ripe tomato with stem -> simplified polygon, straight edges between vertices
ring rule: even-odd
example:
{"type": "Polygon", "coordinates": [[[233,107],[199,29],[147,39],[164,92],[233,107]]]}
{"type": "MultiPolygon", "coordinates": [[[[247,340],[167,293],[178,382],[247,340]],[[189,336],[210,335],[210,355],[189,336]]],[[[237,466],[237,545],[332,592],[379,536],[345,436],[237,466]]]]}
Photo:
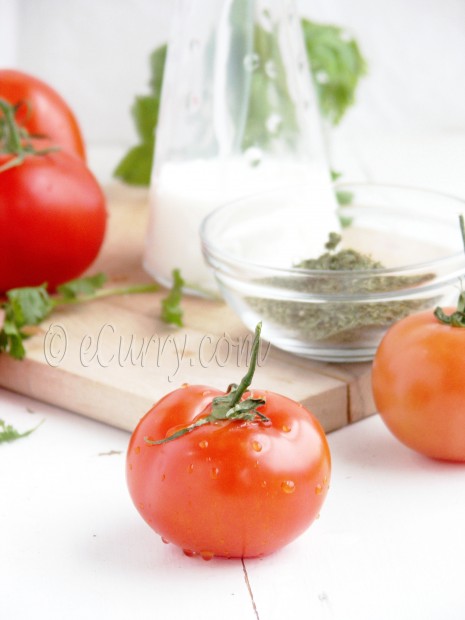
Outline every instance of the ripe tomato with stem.
{"type": "MultiPolygon", "coordinates": [[[[424,311],[405,318],[392,326],[386,333],[379,346],[374,359],[372,373],[372,385],[375,404],[383,420],[394,436],[407,446],[422,454],[436,459],[465,462],[465,380],[464,376],[465,358],[465,293],[461,291],[456,308],[437,308],[433,311],[424,311]]],[[[464,219],[460,216],[460,226],[465,246],[465,230],[464,219]]]]}
{"type": "Polygon", "coordinates": [[[2,238],[0,269],[0,292],[15,288],[48,284],[51,290],[62,283],[78,276],[87,269],[96,257],[103,242],[107,221],[106,200],[98,182],[83,161],[45,140],[32,139],[20,129],[14,117],[14,107],[0,97],[0,227],[2,238]]]}
{"type": "Polygon", "coordinates": [[[30,135],[43,138],[58,146],[63,150],[78,156],[82,161],[86,159],[84,139],[76,117],[68,104],[58,92],[48,84],[36,77],[15,69],[0,69],[0,98],[6,100],[14,107],[16,123],[30,135]]]}
{"type": "Polygon", "coordinates": [[[316,418],[300,404],[286,397],[268,390],[250,389],[257,359],[261,327],[260,323],[256,329],[249,369],[239,385],[231,384],[225,392],[204,385],[186,385],[166,395],[143,417],[132,434],[127,453],[127,483],[132,500],[142,517],[163,539],[182,548],[187,555],[201,555],[205,560],[214,557],[256,557],[268,554],[289,543],[305,531],[318,515],[327,493],[330,476],[330,452],[324,432],[316,418]]]}

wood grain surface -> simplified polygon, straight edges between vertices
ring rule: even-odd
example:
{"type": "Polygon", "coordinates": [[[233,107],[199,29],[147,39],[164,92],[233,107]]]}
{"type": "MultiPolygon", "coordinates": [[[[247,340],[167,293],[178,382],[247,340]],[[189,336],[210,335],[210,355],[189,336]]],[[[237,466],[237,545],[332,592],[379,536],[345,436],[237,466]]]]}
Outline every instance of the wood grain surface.
{"type": "MultiPolygon", "coordinates": [[[[183,303],[185,328],[175,328],[159,320],[160,302],[166,291],[161,288],[159,292],[108,298],[76,307],[57,310],[26,343],[27,355],[21,362],[0,354],[0,382],[1,386],[123,429],[132,430],[149,407],[166,393],[186,383],[198,383],[226,389],[230,382],[238,382],[245,372],[252,336],[230,309],[222,302],[186,296],[183,303]]],[[[375,409],[371,394],[370,363],[342,364],[321,363],[297,357],[263,343],[253,385],[284,394],[301,402],[317,416],[327,431],[334,430],[374,413],[375,409]]],[[[106,189],[109,208],[108,233],[100,255],[88,273],[103,271],[109,276],[109,285],[150,282],[150,278],[144,271],[141,264],[147,218],[147,192],[114,184],[106,189]]]]}

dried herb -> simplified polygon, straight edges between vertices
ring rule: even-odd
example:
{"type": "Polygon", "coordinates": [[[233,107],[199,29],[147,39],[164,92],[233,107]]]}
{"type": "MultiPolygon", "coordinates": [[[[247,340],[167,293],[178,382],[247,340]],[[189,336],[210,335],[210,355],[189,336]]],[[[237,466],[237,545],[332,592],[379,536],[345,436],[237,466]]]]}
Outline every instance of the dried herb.
{"type": "MultiPolygon", "coordinates": [[[[288,329],[289,334],[304,340],[330,344],[352,343],[362,339],[367,341],[371,330],[375,336],[379,330],[388,326],[415,311],[431,306],[435,300],[422,298],[391,301],[357,301],[345,299],[354,295],[385,293],[418,286],[433,279],[434,273],[409,276],[391,276],[375,270],[384,270],[384,265],[370,256],[349,248],[336,251],[342,237],[336,233],[330,233],[325,253],[315,259],[308,259],[292,266],[297,269],[321,271],[321,275],[303,273],[301,278],[278,277],[268,280],[274,291],[281,290],[277,296],[266,298],[249,298],[248,303],[263,319],[288,329]],[[292,290],[313,296],[307,300],[292,300],[292,290]],[[319,295],[339,296],[339,300],[331,301],[318,300],[319,295]]],[[[261,280],[260,285],[268,283],[261,280]]]]}

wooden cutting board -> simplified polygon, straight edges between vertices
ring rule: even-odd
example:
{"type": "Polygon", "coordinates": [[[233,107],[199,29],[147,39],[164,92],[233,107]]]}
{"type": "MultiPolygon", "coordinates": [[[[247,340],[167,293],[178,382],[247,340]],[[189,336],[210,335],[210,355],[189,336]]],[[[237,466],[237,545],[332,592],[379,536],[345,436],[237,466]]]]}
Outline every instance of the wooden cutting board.
{"type": "MultiPolygon", "coordinates": [[[[168,326],[159,319],[160,300],[167,292],[161,288],[160,292],[114,297],[56,311],[26,343],[27,357],[20,362],[4,354],[0,354],[0,382],[1,386],[123,429],[132,430],[142,415],[163,395],[185,383],[203,384],[225,389],[232,382],[239,382],[245,372],[252,336],[224,303],[186,296],[183,303],[185,328],[168,326]]],[[[301,402],[316,414],[326,431],[334,430],[374,413],[375,409],[371,394],[370,363],[338,364],[319,363],[294,356],[263,343],[253,385],[281,393],[301,402]]],[[[150,282],[150,277],[142,270],[141,262],[147,218],[148,192],[116,184],[106,189],[110,211],[108,233],[100,256],[88,273],[105,272],[109,278],[109,285],[150,282]]]]}

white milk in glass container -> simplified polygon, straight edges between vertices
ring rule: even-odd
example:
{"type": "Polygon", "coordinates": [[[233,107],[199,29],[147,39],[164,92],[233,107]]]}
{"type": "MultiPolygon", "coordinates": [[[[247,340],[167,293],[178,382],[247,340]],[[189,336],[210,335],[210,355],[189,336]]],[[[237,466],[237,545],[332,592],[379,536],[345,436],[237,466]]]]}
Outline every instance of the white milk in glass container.
{"type": "MultiPolygon", "coordinates": [[[[309,256],[317,256],[323,249],[329,233],[339,227],[335,212],[337,206],[324,151],[317,104],[304,47],[299,17],[292,0],[177,0],[173,28],[166,61],[154,164],[150,193],[150,215],[144,259],[145,268],[158,282],[170,286],[173,269],[179,269],[190,293],[216,295],[216,286],[201,254],[199,230],[203,218],[215,208],[246,195],[284,186],[309,183],[313,189],[308,208],[318,210],[319,223],[310,236],[309,256]]],[[[268,233],[279,254],[280,232],[278,223],[268,233]]]]}

